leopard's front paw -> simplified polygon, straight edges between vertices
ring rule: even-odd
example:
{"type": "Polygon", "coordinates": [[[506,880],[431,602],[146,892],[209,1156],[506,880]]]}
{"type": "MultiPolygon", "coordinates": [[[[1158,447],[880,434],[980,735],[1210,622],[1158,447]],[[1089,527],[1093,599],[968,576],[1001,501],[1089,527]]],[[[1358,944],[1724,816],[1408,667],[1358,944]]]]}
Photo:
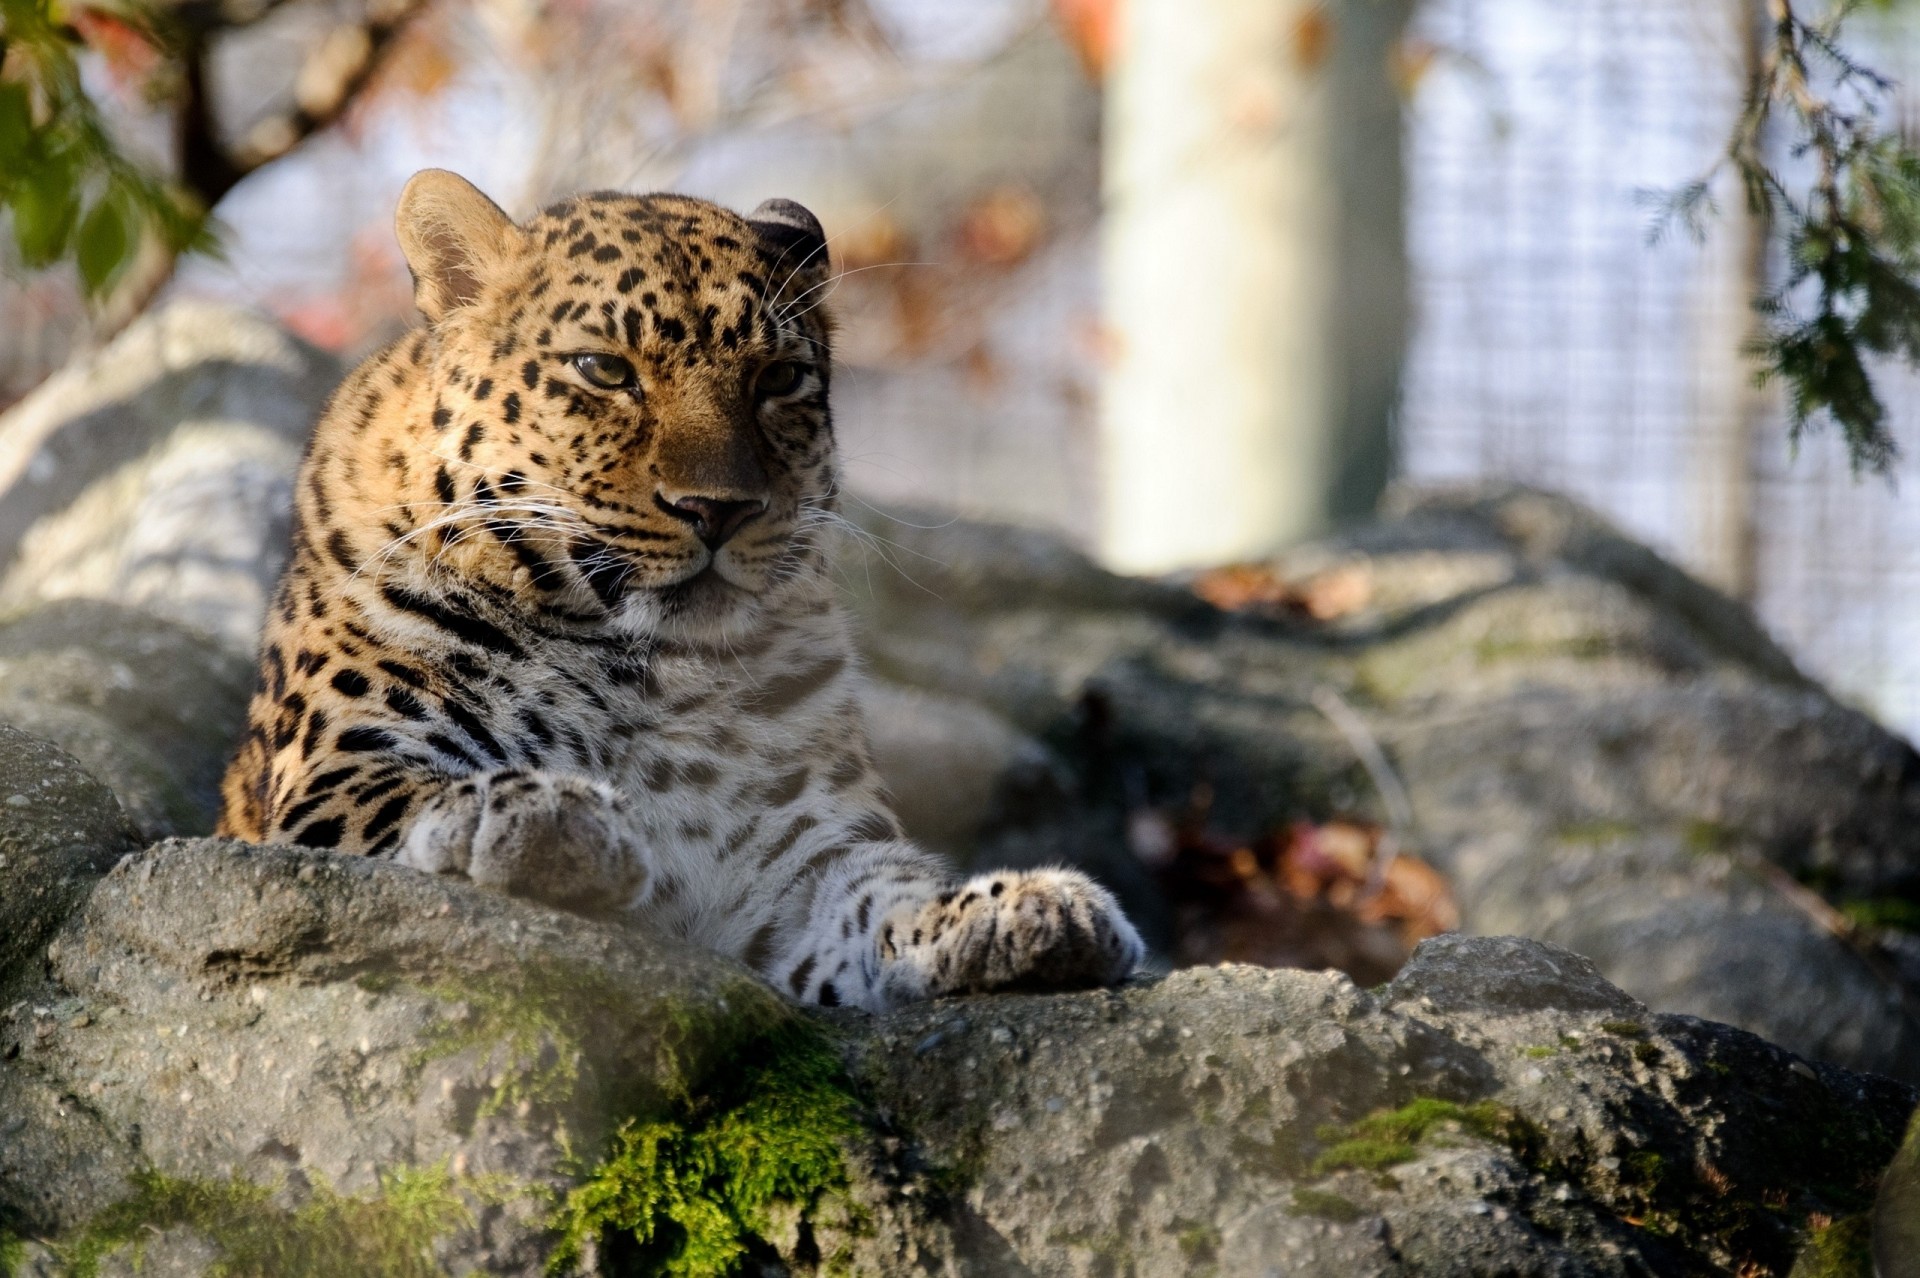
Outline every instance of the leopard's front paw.
{"type": "Polygon", "coordinates": [[[505,770],[473,776],[451,785],[420,813],[396,859],[429,872],[462,874],[480,885],[584,913],[607,913],[629,908],[649,887],[644,846],[622,795],[601,783],[573,776],[505,770]]]}
{"type": "Polygon", "coordinates": [[[1065,869],[984,874],[882,925],[880,943],[883,966],[893,968],[895,999],[998,990],[1054,990],[1087,988],[1120,982],[1138,965],[1145,951],[1137,933],[1108,891],[1083,874],[1065,869]]]}

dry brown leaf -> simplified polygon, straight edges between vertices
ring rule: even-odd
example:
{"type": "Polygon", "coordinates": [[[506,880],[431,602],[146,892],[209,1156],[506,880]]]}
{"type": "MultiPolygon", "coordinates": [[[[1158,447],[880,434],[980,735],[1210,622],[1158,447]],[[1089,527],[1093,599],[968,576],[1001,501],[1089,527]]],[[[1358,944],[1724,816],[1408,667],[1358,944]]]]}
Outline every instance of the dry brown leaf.
{"type": "Polygon", "coordinates": [[[1044,236],[1046,225],[1045,208],[1032,192],[1021,186],[1003,186],[987,192],[969,205],[961,219],[957,238],[962,252],[973,261],[995,267],[1012,267],[1030,256],[1044,236]]]}
{"type": "Polygon", "coordinates": [[[1120,13],[1120,0],[1053,0],[1054,18],[1066,42],[1074,51],[1087,75],[1097,81],[1104,77],[1114,51],[1120,13]]]}
{"type": "Polygon", "coordinates": [[[1191,588],[1199,597],[1225,611],[1258,611],[1302,615],[1319,622],[1334,621],[1365,609],[1373,599],[1373,576],[1366,560],[1355,560],[1334,566],[1295,582],[1284,577],[1270,564],[1254,563],[1229,565],[1204,571],[1195,578],[1191,588]]]}
{"type": "Polygon", "coordinates": [[[1321,68],[1331,55],[1337,32],[1336,22],[1324,4],[1315,4],[1301,16],[1295,26],[1292,42],[1295,59],[1301,68],[1311,72],[1321,68]]]}

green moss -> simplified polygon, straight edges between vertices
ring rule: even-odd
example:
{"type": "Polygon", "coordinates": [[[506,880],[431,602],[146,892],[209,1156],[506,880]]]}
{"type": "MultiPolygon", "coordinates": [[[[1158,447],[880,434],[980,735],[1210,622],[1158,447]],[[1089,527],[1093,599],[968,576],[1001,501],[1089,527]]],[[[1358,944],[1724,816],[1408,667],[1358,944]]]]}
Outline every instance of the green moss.
{"type": "Polygon", "coordinates": [[[1545,1059],[1557,1056],[1561,1048],[1545,1045],[1532,1045],[1520,1049],[1523,1056],[1532,1059],[1545,1059]]]}
{"type": "Polygon", "coordinates": [[[381,1175],[377,1189],[366,1195],[342,1195],[316,1177],[304,1204],[289,1208],[275,1203],[277,1188],[236,1178],[223,1181],[177,1179],[149,1171],[134,1176],[134,1195],[97,1215],[76,1237],[58,1247],[71,1278],[94,1278],[106,1258],[131,1247],[137,1269],[146,1243],[158,1233],[183,1228],[205,1239],[219,1256],[207,1271],[209,1278],[434,1278],[442,1272],[431,1251],[437,1239],[474,1224],[470,1200],[500,1202],[519,1196],[498,1178],[456,1178],[442,1167],[404,1168],[381,1175]]]}
{"type": "Polygon", "coordinates": [[[1735,834],[1730,828],[1715,822],[1704,820],[1694,820],[1687,823],[1682,833],[1683,846],[1689,852],[1698,856],[1724,855],[1735,843],[1735,834]]]}
{"type": "Polygon", "coordinates": [[[1894,897],[1856,898],[1842,903],[1839,908],[1856,927],[1871,931],[1890,929],[1911,932],[1920,932],[1920,902],[1894,897]]]}
{"type": "Polygon", "coordinates": [[[10,1231],[0,1227],[0,1278],[12,1278],[25,1259],[25,1241],[10,1231]]]}
{"type": "Polygon", "coordinates": [[[1220,1231],[1211,1224],[1187,1221],[1178,1223],[1177,1243],[1183,1255],[1190,1264],[1206,1263],[1213,1260],[1221,1239],[1220,1231]]]}
{"type": "Polygon", "coordinates": [[[1866,1214],[1841,1219],[1814,1231],[1795,1261],[1789,1278],[1872,1278],[1875,1271],[1871,1251],[1871,1221],[1866,1214]]]}
{"type": "Polygon", "coordinates": [[[1304,1187],[1294,1189],[1292,1196],[1292,1214],[1317,1217],[1343,1223],[1350,1223],[1365,1214],[1362,1208],[1343,1196],[1327,1191],[1304,1187]]]}
{"type": "Polygon", "coordinates": [[[1628,1183],[1643,1187],[1654,1194],[1660,1192],[1668,1178],[1668,1166],[1665,1158],[1657,1152],[1642,1150],[1631,1153],[1622,1161],[1623,1179],[1628,1183]]]}
{"type": "Polygon", "coordinates": [[[603,978],[585,967],[566,970],[550,964],[530,964],[504,975],[486,977],[465,985],[430,987],[426,992],[465,1012],[431,1026],[410,1058],[413,1069],[478,1047],[501,1053],[493,1091],[481,1102],[475,1117],[483,1118],[521,1104],[552,1105],[577,1096],[582,1074],[584,1027],[594,1024],[593,1012],[629,1002],[603,978]]]}
{"type": "Polygon", "coordinates": [[[1608,1033],[1620,1037],[1639,1039],[1646,1037],[1647,1032],[1644,1026],[1638,1022],[1625,1020],[1608,1020],[1600,1023],[1599,1028],[1608,1033]]]}
{"type": "Polygon", "coordinates": [[[1613,655],[1619,650],[1617,644],[1606,636],[1589,634],[1554,638],[1537,638],[1521,636],[1488,636],[1474,644],[1474,655],[1479,665],[1486,666],[1512,660],[1547,659],[1563,657],[1579,661],[1596,661],[1613,655]]]}
{"type": "Polygon", "coordinates": [[[1512,1144],[1523,1136],[1531,1140],[1531,1131],[1522,1132],[1524,1120],[1490,1101],[1466,1105],[1434,1098],[1418,1098],[1395,1110],[1377,1112],[1346,1126],[1330,1125],[1321,1127],[1316,1135],[1329,1146],[1313,1161],[1311,1173],[1317,1176],[1345,1168],[1375,1171],[1414,1159],[1418,1146],[1436,1127],[1455,1126],[1474,1136],[1512,1144]]]}
{"type": "Polygon", "coordinates": [[[1379,1170],[1410,1161],[1418,1155],[1415,1146],[1406,1142],[1372,1138],[1358,1138],[1337,1141],[1321,1153],[1312,1164],[1312,1172],[1316,1177],[1340,1169],[1379,1170]]]}
{"type": "MultiPolygon", "coordinates": [[[[609,1009],[635,1006],[636,990],[589,966],[542,961],[422,991],[460,1013],[430,1027],[409,1061],[413,1069],[475,1049],[491,1058],[493,1085],[472,1114],[474,1121],[520,1107],[563,1107],[598,1124],[689,1099],[693,1081],[689,1071],[718,1044],[741,1043],[766,1030],[783,1011],[758,989],[744,989],[730,1012],[660,1000],[648,1004],[653,1057],[649,1067],[595,1072],[592,1061],[610,1056],[606,1050],[587,1051],[587,1045],[605,1034],[609,1009]]],[[[364,988],[381,988],[363,979],[364,988]]]]}
{"type": "Polygon", "coordinates": [[[627,1123],[615,1134],[610,1152],[565,1199],[550,1221],[560,1240],[548,1263],[549,1274],[569,1271],[591,1246],[598,1246],[604,1268],[684,1278],[715,1278],[736,1272],[749,1257],[764,1250],[776,1206],[789,1205],[806,1219],[827,1195],[847,1184],[842,1147],[862,1133],[858,1102],[846,1088],[839,1057],[811,1026],[794,1020],[763,1036],[718,1076],[702,1080],[698,1099],[689,1094],[672,1117],[660,1121],[627,1123]]]}

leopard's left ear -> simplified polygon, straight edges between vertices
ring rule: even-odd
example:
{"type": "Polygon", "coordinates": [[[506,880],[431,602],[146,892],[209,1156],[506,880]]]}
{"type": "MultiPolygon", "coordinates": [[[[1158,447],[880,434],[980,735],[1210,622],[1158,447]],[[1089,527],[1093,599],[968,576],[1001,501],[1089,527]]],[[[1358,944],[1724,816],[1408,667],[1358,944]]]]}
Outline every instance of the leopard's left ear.
{"type": "Polygon", "coordinates": [[[781,256],[781,265],[799,272],[811,269],[827,269],[829,258],[824,230],[815,215],[795,201],[784,199],[769,199],[755,208],[747,220],[762,237],[776,247],[781,256]]]}
{"type": "Polygon", "coordinates": [[[439,322],[448,312],[475,301],[489,275],[505,258],[515,227],[505,213],[475,186],[450,171],[429,168],[414,175],[403,190],[396,215],[397,236],[414,279],[416,304],[431,322],[439,322]]]}

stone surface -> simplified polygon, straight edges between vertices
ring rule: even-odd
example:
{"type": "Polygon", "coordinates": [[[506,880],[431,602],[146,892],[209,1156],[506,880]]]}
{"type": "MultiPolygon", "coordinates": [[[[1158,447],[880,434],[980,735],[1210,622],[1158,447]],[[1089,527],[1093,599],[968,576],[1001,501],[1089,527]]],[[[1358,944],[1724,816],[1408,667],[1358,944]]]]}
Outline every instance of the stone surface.
{"type": "MultiPolygon", "coordinates": [[[[61,749],[0,723],[0,998],[12,980],[36,965],[47,940],[84,898],[93,880],[138,845],[138,837],[111,792],[61,749]]],[[[0,1125],[8,1121],[0,1109],[0,1125]]]]}
{"type": "Polygon", "coordinates": [[[18,608],[45,599],[83,597],[135,606],[214,635],[236,650],[251,655],[268,594],[286,554],[292,473],[317,409],[343,370],[334,359],[304,344],[264,318],[209,303],[177,302],[137,321],[105,348],[66,367],[0,418],[0,603],[18,608]]]}
{"type": "MultiPolygon", "coordinates": [[[[1366,605],[1327,624],[1222,615],[1177,584],[1114,578],[1052,536],[940,518],[868,519],[889,545],[848,544],[845,580],[864,613],[878,682],[870,702],[879,759],[914,837],[975,864],[1085,863],[1115,885],[1151,940],[1171,938],[1164,894],[1126,848],[1127,815],[1141,805],[1177,808],[1203,784],[1219,826],[1247,837],[1297,817],[1383,809],[1353,746],[1324,708],[1339,699],[1383,749],[1413,802],[1415,826],[1395,834],[1455,877],[1468,930],[1541,934],[1595,955],[1612,977],[1659,1006],[1733,1021],[1805,1052],[1919,1079],[1919,935],[1837,936],[1833,913],[1796,883],[1864,904],[1920,899],[1920,755],[1804,678],[1749,614],[1572,503],[1521,489],[1401,494],[1384,520],[1280,558],[1290,578],[1357,564],[1371,586],[1366,605]]],[[[281,556],[289,480],[300,440],[335,366],[255,317],[195,304],[156,313],[0,419],[0,559],[12,558],[0,597],[20,603],[76,594],[159,611],[246,653],[281,556]]],[[[203,832],[210,821],[210,725],[228,721],[241,683],[214,658],[168,641],[180,670],[134,725],[110,679],[44,696],[33,685],[51,658],[35,654],[0,694],[0,712],[78,752],[150,834],[203,832]],[[181,718],[180,751],[159,730],[168,712],[181,718]]],[[[55,665],[158,676],[106,643],[64,645],[55,665]]]]}
{"type": "Polygon", "coordinates": [[[1883,1176],[1872,1218],[1871,1245],[1878,1278],[1916,1278],[1920,1273],[1920,1113],[1909,1124],[1906,1140],[1883,1176]]]}
{"type": "Polygon", "coordinates": [[[891,681],[988,708],[1049,749],[1071,821],[988,820],[978,837],[982,858],[1058,855],[1092,865],[1113,883],[1150,937],[1164,937],[1163,904],[1124,841],[1125,813],[1145,805],[1176,811],[1203,785],[1217,826],[1244,839],[1301,817],[1388,811],[1330,702],[1382,750],[1411,801],[1413,824],[1395,833],[1452,877],[1468,931],[1541,935],[1592,955],[1610,977],[1657,1007],[1732,1021],[1811,1055],[1920,1080],[1920,989],[1892,957],[1902,937],[1853,931],[1832,905],[1920,899],[1920,754],[1804,678],[1745,612],[1571,503],[1521,489],[1405,498],[1397,517],[1284,557],[1278,567],[1295,580],[1339,564],[1358,567],[1372,587],[1366,605],[1329,623],[1219,613],[1176,584],[1114,579],[1046,535],[914,519],[875,524],[914,570],[911,582],[877,558],[856,566],[873,667],[891,681]]]}
{"type": "MultiPolygon", "coordinates": [[[[1569,502],[1517,489],[1404,496],[1383,521],[1281,557],[1289,579],[1351,569],[1369,586],[1360,607],[1327,621],[1222,614],[1181,584],[1111,577],[1051,536],[934,518],[876,525],[909,575],[850,543],[845,576],[868,630],[875,751],[912,834],[973,864],[1083,863],[1114,884],[1151,938],[1169,935],[1164,897],[1125,835],[1140,808],[1175,811],[1204,791],[1217,827],[1247,837],[1296,818],[1390,811],[1363,756],[1378,748],[1413,809],[1395,835],[1450,874],[1471,931],[1547,938],[1456,936],[1427,943],[1393,982],[1371,993],[1332,973],[1196,968],[1112,992],[945,1001],[878,1018],[798,1015],[736,965],[669,943],[373,863],[209,840],[141,841],[209,828],[219,768],[244,705],[256,624],[283,550],[289,478],[304,430],[337,369],[261,321],[189,306],[158,314],[0,419],[0,599],[24,610],[0,626],[1,719],[0,765],[0,1270],[63,1275],[92,1246],[105,1273],[282,1272],[269,1240],[298,1239],[305,1273],[430,1271],[534,1274],[556,1244],[552,1204],[583,1177],[603,1188],[620,1133],[773,1121],[753,1149],[835,1145],[845,1181],[755,1214],[745,1263],[764,1272],[1314,1275],[1824,1273],[1872,1243],[1884,1274],[1901,1272],[1915,1185],[1912,1141],[1871,1201],[1915,1100],[1911,1088],[1821,1060],[1920,1081],[1920,934],[1854,926],[1836,904],[1896,918],[1920,899],[1920,755],[1807,680],[1745,612],[1569,502]],[[804,1131],[792,1098],[738,1090],[796,1034],[834,1044],[855,1128],[804,1131]]],[[[694,1206],[732,1212],[737,1166],[694,1184],[694,1206]]],[[[589,1237],[584,1261],[616,1273],[637,1244],[589,1237]]]]}
{"type": "MultiPolygon", "coordinates": [[[[134,1191],[132,1177],[144,1168],[203,1183],[324,1184],[340,1194],[368,1194],[397,1169],[444,1167],[473,1181],[497,1177],[508,1200],[439,1257],[454,1271],[535,1272],[544,1242],[538,1193],[564,1183],[568,1142],[597,1151],[619,1119],[648,1112],[789,1013],[772,992],[738,967],[645,937],[374,862],[211,840],[163,843],[118,865],[52,949],[52,976],[13,1009],[3,1033],[13,1065],[0,1073],[0,1220],[20,1235],[67,1239],[134,1191]]],[[[0,878],[0,900],[12,899],[12,877],[0,878]]]]}
{"type": "Polygon", "coordinates": [[[144,612],[94,600],[58,600],[0,624],[0,720],[58,744],[110,787],[147,838],[211,832],[217,818],[219,779],[240,733],[254,676],[251,662],[207,640],[207,636],[144,612]]]}
{"type": "MultiPolygon", "coordinates": [[[[946,1000],[881,1017],[825,1013],[814,1031],[839,1047],[856,1125],[833,1136],[845,1183],[763,1225],[750,1252],[766,1272],[1084,1275],[1177,1273],[1339,1275],[1786,1273],[1829,1220],[1861,1221],[1916,1099],[1910,1087],[1802,1060],[1728,1026],[1650,1013],[1576,955],[1531,940],[1453,938],[1427,943],[1397,980],[1370,994],[1337,974],[1231,967],[1189,970],[1115,991],[946,1000]],[[1368,1120],[1418,1128],[1369,1135],[1368,1120]]],[[[667,942],[380,863],[202,839],[167,842],[118,863],[39,961],[14,960],[29,984],[0,1021],[0,1229],[33,1242],[22,1272],[58,1274],[91,1243],[113,1272],[133,1272],[133,1238],[147,1241],[139,1273],[199,1274],[253,1255],[273,1230],[314,1229],[316,1205],[351,1201],[367,1234],[394,1227],[396,1185],[431,1183],[457,1207],[428,1230],[434,1272],[538,1274],[552,1249],[551,1196],[592,1175],[623,1122],[698,1112],[711,1078],[760,1054],[798,1015],[735,964],[667,942]],[[204,1205],[245,1200],[239,1222],[204,1205]]],[[[587,1253],[613,1264],[617,1234],[587,1253]]],[[[334,1261],[302,1272],[364,1272],[334,1261]]]]}

